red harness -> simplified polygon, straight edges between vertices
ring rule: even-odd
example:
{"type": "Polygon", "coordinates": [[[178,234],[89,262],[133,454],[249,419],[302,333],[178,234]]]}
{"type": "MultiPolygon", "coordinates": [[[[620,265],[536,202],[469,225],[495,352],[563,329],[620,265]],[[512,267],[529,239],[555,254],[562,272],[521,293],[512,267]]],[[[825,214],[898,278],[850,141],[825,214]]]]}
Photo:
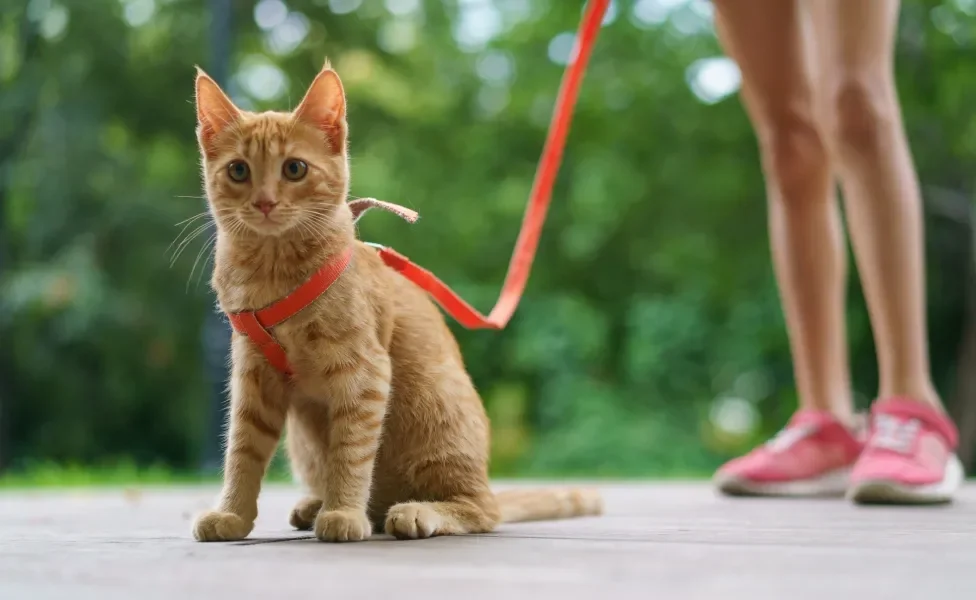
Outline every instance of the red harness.
{"type": "MultiPolygon", "coordinates": [[[[433,274],[392,249],[376,245],[380,258],[389,266],[430,294],[442,308],[463,326],[470,329],[502,329],[510,320],[522,296],[531,270],[562,156],[580,86],[606,10],[610,0],[589,0],[579,30],[574,60],[568,65],[564,75],[525,215],[499,299],[489,315],[485,316],[470,305],[433,274]]],[[[352,247],[341,255],[328,262],[307,281],[290,294],[267,308],[228,315],[233,328],[256,343],[272,365],[285,374],[293,374],[285,352],[268,330],[295,315],[328,290],[348,266],[352,255],[352,247]]],[[[418,216],[415,212],[397,205],[372,199],[362,199],[348,203],[356,219],[369,208],[383,208],[413,223],[418,216]]]]}
{"type": "Polygon", "coordinates": [[[353,249],[350,247],[340,255],[323,266],[304,283],[290,294],[266,308],[255,311],[247,311],[228,314],[231,325],[239,333],[246,335],[257,345],[272,366],[288,375],[293,375],[292,370],[284,350],[271,334],[269,330],[278,324],[290,318],[308,306],[326,291],[335,282],[350,263],[353,249]]]}

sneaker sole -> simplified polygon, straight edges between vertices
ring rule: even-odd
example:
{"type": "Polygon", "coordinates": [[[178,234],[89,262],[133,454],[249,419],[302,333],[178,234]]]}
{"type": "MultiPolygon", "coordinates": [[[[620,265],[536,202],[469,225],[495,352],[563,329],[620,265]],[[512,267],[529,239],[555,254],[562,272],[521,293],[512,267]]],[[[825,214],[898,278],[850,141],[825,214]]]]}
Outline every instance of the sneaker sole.
{"type": "Polygon", "coordinates": [[[945,475],[942,481],[934,484],[919,486],[913,486],[885,480],[865,481],[851,487],[847,494],[847,499],[857,504],[896,504],[905,505],[942,504],[951,502],[955,493],[960,486],[964,478],[964,469],[961,462],[957,456],[953,454],[946,465],[945,475]]]}
{"type": "Polygon", "coordinates": [[[715,484],[719,492],[731,496],[754,496],[791,497],[842,497],[848,489],[851,467],[843,467],[814,478],[784,482],[757,482],[741,478],[729,476],[716,476],[715,484]]]}

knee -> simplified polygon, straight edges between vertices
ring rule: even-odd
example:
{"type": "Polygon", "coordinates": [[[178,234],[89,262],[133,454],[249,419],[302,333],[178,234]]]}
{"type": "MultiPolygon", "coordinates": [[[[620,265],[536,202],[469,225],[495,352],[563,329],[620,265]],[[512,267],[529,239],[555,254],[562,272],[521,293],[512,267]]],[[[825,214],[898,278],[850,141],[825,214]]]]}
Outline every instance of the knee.
{"type": "Polygon", "coordinates": [[[831,110],[831,137],[839,152],[846,154],[854,153],[861,154],[873,152],[887,143],[886,136],[898,119],[898,110],[894,91],[881,81],[874,82],[864,77],[852,77],[844,80],[833,88],[831,110]]]}
{"type": "Polygon", "coordinates": [[[766,116],[761,122],[758,130],[764,170],[768,181],[777,191],[772,197],[791,202],[807,197],[813,197],[810,192],[819,186],[815,184],[829,168],[829,159],[823,131],[812,110],[793,109],[766,116]]]}

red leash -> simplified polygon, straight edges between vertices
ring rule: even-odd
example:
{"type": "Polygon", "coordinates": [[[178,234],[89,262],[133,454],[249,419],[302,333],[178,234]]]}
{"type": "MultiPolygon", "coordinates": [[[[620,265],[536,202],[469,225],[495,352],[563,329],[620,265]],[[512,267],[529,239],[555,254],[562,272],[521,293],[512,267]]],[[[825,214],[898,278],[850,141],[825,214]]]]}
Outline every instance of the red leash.
{"type": "Polygon", "coordinates": [[[609,0],[589,0],[578,33],[575,60],[568,65],[563,78],[544,148],[520,231],[499,299],[487,317],[475,309],[429,271],[417,265],[391,248],[379,247],[379,253],[384,262],[426,291],[455,319],[463,326],[470,329],[502,329],[507,325],[518,305],[527,284],[550,202],[552,190],[559,168],[580,86],[596,41],[609,0]]]}
{"type": "MultiPolygon", "coordinates": [[[[468,329],[502,329],[510,320],[522,296],[529,276],[550,201],[552,189],[559,169],[579,88],[610,0],[589,0],[579,31],[576,58],[566,69],[530,198],[500,297],[491,313],[486,318],[430,272],[390,248],[379,246],[379,255],[385,263],[427,292],[459,323],[468,329]]],[[[270,331],[274,326],[295,315],[328,290],[347,267],[352,257],[351,247],[319,269],[311,278],[287,296],[263,309],[228,314],[230,323],[237,332],[250,338],[276,369],[289,376],[294,373],[285,351],[270,331]]],[[[412,223],[418,215],[411,209],[365,197],[348,203],[355,220],[372,207],[388,210],[412,223]]]]}

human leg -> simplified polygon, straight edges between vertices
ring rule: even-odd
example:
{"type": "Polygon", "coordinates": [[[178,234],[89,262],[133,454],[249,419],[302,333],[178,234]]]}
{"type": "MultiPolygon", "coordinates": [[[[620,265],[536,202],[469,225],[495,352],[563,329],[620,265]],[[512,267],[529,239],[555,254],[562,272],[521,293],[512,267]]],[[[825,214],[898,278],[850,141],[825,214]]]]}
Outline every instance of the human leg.
{"type": "Polygon", "coordinates": [[[759,142],[769,205],[769,225],[773,259],[788,328],[800,404],[803,408],[832,412],[845,421],[852,415],[844,317],[846,266],[841,220],[834,194],[831,167],[813,86],[813,58],[808,48],[800,4],[797,0],[721,0],[716,3],[716,23],[722,42],[743,73],[742,97],[759,142]]]}
{"type": "Polygon", "coordinates": [[[719,489],[727,493],[796,494],[840,493],[846,488],[847,474],[861,447],[848,428],[852,415],[844,317],[846,262],[839,211],[835,198],[830,160],[821,120],[821,107],[812,85],[819,67],[799,0],[720,0],[716,3],[716,23],[721,41],[742,72],[742,97],[758,139],[767,189],[772,255],[787,323],[801,410],[780,437],[721,468],[716,476],[719,489]]]}
{"type": "Polygon", "coordinates": [[[860,501],[883,500],[924,502],[949,500],[961,478],[961,469],[953,452],[958,434],[944,412],[930,376],[926,322],[923,226],[920,191],[903,124],[894,82],[893,56],[899,0],[821,0],[810,4],[811,21],[821,48],[825,77],[819,82],[828,99],[827,140],[839,171],[852,242],[872,322],[879,364],[880,383],[869,445],[854,471],[851,497],[860,501]]]}

